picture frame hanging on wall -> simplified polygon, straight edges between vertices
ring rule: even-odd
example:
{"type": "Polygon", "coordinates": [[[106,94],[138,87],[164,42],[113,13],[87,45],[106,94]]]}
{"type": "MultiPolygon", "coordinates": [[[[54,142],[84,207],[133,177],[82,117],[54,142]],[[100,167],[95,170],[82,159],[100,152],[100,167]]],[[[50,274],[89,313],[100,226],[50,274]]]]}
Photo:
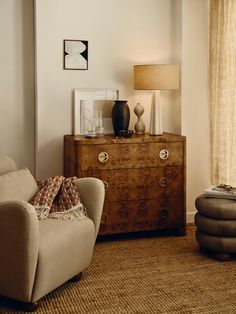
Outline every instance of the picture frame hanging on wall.
{"type": "Polygon", "coordinates": [[[119,100],[119,91],[115,89],[111,89],[107,88],[103,89],[93,89],[89,88],[85,89],[78,89],[74,89],[73,119],[73,135],[84,135],[88,133],[90,129],[97,112],[102,111],[104,127],[104,134],[113,134],[112,119],[112,108],[114,104],[114,100],[119,100]]]}
{"type": "Polygon", "coordinates": [[[88,68],[88,41],[84,40],[74,40],[66,39],[62,42],[64,42],[63,46],[64,52],[64,62],[63,66],[65,70],[87,70],[88,68]]]}

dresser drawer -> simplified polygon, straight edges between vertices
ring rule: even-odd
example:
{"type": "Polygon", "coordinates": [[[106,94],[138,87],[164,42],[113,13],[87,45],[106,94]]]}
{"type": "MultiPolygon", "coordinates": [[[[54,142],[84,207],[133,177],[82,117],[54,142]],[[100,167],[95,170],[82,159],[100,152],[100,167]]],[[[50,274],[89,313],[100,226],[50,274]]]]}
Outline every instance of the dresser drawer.
{"type": "Polygon", "coordinates": [[[81,160],[80,169],[83,170],[110,169],[133,168],[153,167],[162,166],[178,166],[182,165],[183,159],[183,142],[169,142],[167,143],[143,143],[127,144],[105,145],[80,145],[81,152],[77,152],[77,155],[81,154],[82,158],[77,160],[81,160]]]}
{"type": "Polygon", "coordinates": [[[182,167],[159,167],[157,168],[141,168],[131,169],[109,170],[89,170],[80,172],[82,177],[96,177],[102,180],[106,189],[105,198],[106,201],[134,200],[143,199],[150,199],[168,197],[182,197],[183,175],[182,176],[183,171],[182,167]]]}
{"type": "Polygon", "coordinates": [[[179,198],[171,198],[167,199],[154,199],[139,201],[108,202],[105,203],[103,211],[99,234],[100,235],[119,233],[140,231],[153,230],[169,229],[181,227],[183,216],[182,200],[179,198]]]}

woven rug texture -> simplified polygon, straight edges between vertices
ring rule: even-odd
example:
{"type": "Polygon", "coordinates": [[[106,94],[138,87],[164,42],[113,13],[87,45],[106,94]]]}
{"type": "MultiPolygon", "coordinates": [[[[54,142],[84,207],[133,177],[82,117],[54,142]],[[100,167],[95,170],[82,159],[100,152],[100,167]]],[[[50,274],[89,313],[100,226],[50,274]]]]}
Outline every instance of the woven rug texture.
{"type": "MultiPolygon", "coordinates": [[[[142,237],[125,239],[102,241],[97,242],[91,264],[83,273],[82,279],[78,282],[69,282],[42,298],[40,308],[35,312],[39,314],[62,313],[88,313],[95,314],[99,313],[108,314],[131,313],[160,314],[169,313],[187,314],[236,313],[236,260],[224,262],[218,261],[201,253],[195,239],[195,227],[191,224],[187,229],[187,236],[181,237],[172,235],[153,237],[142,237]]],[[[0,301],[0,313],[20,313],[11,305],[0,301]]]]}

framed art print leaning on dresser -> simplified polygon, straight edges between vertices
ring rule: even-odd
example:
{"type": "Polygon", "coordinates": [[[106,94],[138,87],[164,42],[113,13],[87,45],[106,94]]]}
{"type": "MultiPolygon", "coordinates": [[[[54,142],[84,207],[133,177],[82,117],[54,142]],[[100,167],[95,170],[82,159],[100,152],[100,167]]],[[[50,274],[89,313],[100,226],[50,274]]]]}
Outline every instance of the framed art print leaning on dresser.
{"type": "Polygon", "coordinates": [[[185,176],[186,168],[185,155],[186,138],[180,135],[165,133],[161,136],[151,136],[147,133],[143,135],[134,135],[129,138],[116,138],[112,135],[106,135],[100,138],[87,139],[82,136],[64,135],[64,176],[71,176],[83,177],[87,176],[96,177],[103,180],[106,191],[105,200],[100,228],[99,235],[103,235],[123,233],[143,231],[164,230],[171,229],[175,234],[182,235],[186,235],[186,207],[185,176]]]}

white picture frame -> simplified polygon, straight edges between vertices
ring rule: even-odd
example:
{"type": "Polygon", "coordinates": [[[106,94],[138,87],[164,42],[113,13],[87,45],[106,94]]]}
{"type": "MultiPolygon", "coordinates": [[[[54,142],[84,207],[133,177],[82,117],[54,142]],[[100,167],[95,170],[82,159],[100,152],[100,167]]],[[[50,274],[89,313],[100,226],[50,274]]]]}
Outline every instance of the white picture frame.
{"type": "Polygon", "coordinates": [[[104,134],[112,134],[113,132],[111,111],[114,104],[114,100],[119,100],[119,91],[115,89],[111,89],[107,88],[103,89],[93,89],[89,88],[85,89],[76,88],[74,91],[73,117],[73,135],[84,135],[88,133],[88,129],[93,121],[95,112],[98,110],[102,110],[103,112],[104,134]]]}

